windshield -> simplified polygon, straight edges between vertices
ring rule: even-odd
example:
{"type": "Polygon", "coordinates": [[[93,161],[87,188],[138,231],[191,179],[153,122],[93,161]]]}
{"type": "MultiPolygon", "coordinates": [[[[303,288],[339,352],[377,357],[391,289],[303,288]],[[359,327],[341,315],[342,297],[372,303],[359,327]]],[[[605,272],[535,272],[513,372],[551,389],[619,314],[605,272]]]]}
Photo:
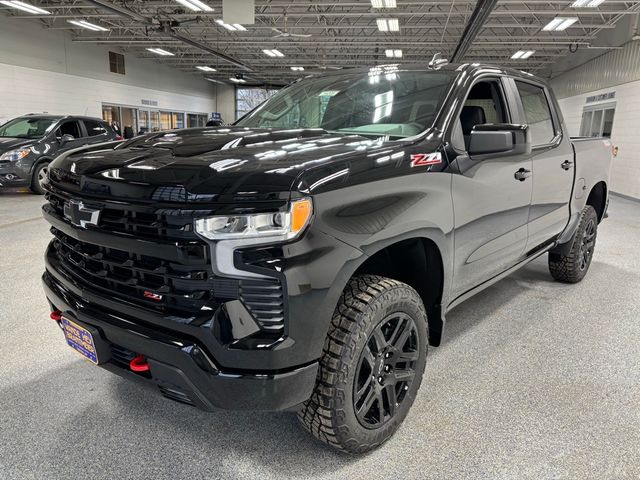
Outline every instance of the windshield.
{"type": "Polygon", "coordinates": [[[51,131],[57,122],[57,119],[53,118],[44,118],[40,117],[28,118],[17,118],[6,123],[0,127],[0,137],[9,137],[31,139],[36,139],[41,138],[51,131]]]}
{"type": "Polygon", "coordinates": [[[372,67],[367,74],[358,73],[331,75],[303,80],[279,92],[235,124],[244,127],[309,128],[322,128],[328,131],[363,135],[386,136],[403,138],[421,133],[432,125],[453,77],[453,72],[427,72],[399,71],[396,65],[372,67]]]}

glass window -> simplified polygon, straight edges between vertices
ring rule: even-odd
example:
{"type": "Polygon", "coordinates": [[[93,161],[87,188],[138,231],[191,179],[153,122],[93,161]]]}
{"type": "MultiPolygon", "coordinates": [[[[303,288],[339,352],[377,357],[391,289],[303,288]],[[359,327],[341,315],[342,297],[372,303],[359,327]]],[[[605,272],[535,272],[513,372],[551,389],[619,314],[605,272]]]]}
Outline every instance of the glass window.
{"type": "Polygon", "coordinates": [[[103,135],[104,135],[108,132],[103,125],[98,122],[89,120],[84,120],[85,128],[89,137],[103,135]]]}
{"type": "Polygon", "coordinates": [[[109,51],[109,58],[110,72],[125,75],[125,68],[124,55],[114,52],[109,51]]]}
{"type": "Polygon", "coordinates": [[[343,73],[302,80],[279,92],[238,122],[237,125],[249,127],[322,128],[328,131],[376,136],[385,136],[402,138],[420,133],[432,124],[455,73],[446,71],[418,72],[400,71],[393,64],[371,68],[368,74],[356,73],[343,73]]]}
{"type": "Polygon", "coordinates": [[[523,82],[515,81],[517,86],[523,106],[527,123],[529,127],[533,146],[547,144],[551,142],[555,135],[551,112],[545,93],[543,88],[523,82]]]}
{"type": "Polygon", "coordinates": [[[600,136],[602,120],[603,116],[603,110],[598,110],[593,112],[593,118],[590,131],[589,136],[596,137],[600,136]]]}
{"type": "Polygon", "coordinates": [[[268,89],[251,87],[249,88],[236,87],[236,119],[240,118],[278,92],[278,89],[268,89]]]}
{"type": "Polygon", "coordinates": [[[580,131],[579,135],[583,137],[589,136],[591,125],[593,113],[593,111],[587,111],[583,112],[581,124],[580,131]]]}
{"type": "Polygon", "coordinates": [[[80,127],[78,121],[67,121],[62,123],[59,129],[60,136],[66,135],[70,135],[77,139],[82,137],[80,127]]]}
{"type": "Polygon", "coordinates": [[[611,137],[613,122],[615,110],[614,108],[610,108],[605,110],[604,114],[604,118],[602,130],[602,136],[607,138],[611,137]]]}
{"type": "Polygon", "coordinates": [[[51,118],[41,118],[17,118],[6,123],[0,127],[0,137],[7,137],[31,139],[43,138],[55,125],[58,120],[51,118]]]}

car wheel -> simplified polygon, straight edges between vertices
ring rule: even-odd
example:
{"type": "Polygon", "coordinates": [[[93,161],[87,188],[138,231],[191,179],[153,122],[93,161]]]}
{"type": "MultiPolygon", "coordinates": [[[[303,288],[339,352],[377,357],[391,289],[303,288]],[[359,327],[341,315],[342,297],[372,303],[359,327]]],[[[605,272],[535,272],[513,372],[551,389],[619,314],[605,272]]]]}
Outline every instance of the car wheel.
{"type": "Polygon", "coordinates": [[[42,195],[46,192],[43,187],[43,182],[46,180],[48,172],[48,164],[42,163],[36,167],[32,176],[31,184],[29,189],[35,194],[42,195]]]}
{"type": "Polygon", "coordinates": [[[598,222],[598,218],[595,210],[592,206],[588,205],[582,210],[580,221],[571,241],[571,247],[569,251],[566,255],[550,252],[548,261],[550,272],[553,278],[559,281],[567,283],[576,283],[582,280],[586,274],[592,260],[596,242],[598,222]]]}
{"type": "Polygon", "coordinates": [[[321,359],[316,385],[311,397],[298,412],[299,419],[306,430],[328,445],[350,453],[361,453],[374,449],[392,436],[407,415],[421,383],[426,361],[428,338],[427,317],[422,300],[415,290],[402,282],[375,275],[357,275],[352,278],[342,294],[332,319],[321,359]]]}

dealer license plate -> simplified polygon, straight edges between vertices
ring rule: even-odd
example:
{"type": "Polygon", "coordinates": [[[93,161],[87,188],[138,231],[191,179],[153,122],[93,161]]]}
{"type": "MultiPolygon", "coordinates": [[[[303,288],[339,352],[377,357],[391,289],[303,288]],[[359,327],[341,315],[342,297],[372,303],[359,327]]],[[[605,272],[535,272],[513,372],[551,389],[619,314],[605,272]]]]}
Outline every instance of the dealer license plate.
{"type": "Polygon", "coordinates": [[[98,364],[98,358],[96,348],[92,334],[87,329],[64,317],[60,320],[62,325],[67,344],[79,353],[85,358],[95,364],[98,364]]]}

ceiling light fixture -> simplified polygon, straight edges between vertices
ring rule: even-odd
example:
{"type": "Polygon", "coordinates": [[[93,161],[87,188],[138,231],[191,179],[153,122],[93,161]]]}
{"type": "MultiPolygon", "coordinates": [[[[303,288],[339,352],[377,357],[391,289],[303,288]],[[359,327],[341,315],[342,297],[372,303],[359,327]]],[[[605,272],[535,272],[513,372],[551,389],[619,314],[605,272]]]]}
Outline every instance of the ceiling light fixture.
{"type": "Polygon", "coordinates": [[[45,10],[24,2],[15,0],[9,1],[0,1],[0,4],[3,4],[9,7],[15,8],[29,13],[34,14],[50,15],[52,13],[46,10],[45,10]]]}
{"type": "Polygon", "coordinates": [[[262,49],[263,53],[264,53],[270,57],[284,57],[285,55],[283,53],[276,49],[262,49]]]}
{"type": "Polygon", "coordinates": [[[242,78],[232,77],[231,77],[228,79],[235,83],[246,83],[246,80],[242,78]]]}
{"type": "Polygon", "coordinates": [[[395,32],[399,31],[399,22],[397,18],[392,18],[388,19],[382,18],[378,18],[376,21],[379,31],[384,32],[389,32],[387,31],[395,32]]]}
{"type": "Polygon", "coordinates": [[[174,56],[174,53],[164,50],[160,48],[146,48],[146,50],[161,56],[174,56]]]}
{"type": "Polygon", "coordinates": [[[571,6],[571,7],[576,8],[586,7],[587,8],[595,8],[602,4],[606,0],[576,0],[571,6]]]}
{"type": "Polygon", "coordinates": [[[385,49],[385,54],[387,58],[402,58],[403,54],[402,50],[400,49],[385,49]]]}
{"type": "Polygon", "coordinates": [[[202,71],[209,72],[215,72],[218,71],[214,68],[207,66],[196,66],[196,68],[202,71]]]}
{"type": "Polygon", "coordinates": [[[541,29],[544,31],[563,31],[578,21],[578,17],[557,17],[552,20],[545,26],[541,29]]]}
{"type": "Polygon", "coordinates": [[[67,22],[82,28],[94,31],[109,31],[109,29],[104,27],[99,26],[91,23],[84,20],[68,20],[67,22]]]}
{"type": "Polygon", "coordinates": [[[228,24],[223,21],[224,20],[218,19],[216,21],[217,25],[218,24],[230,31],[245,31],[247,30],[243,25],[239,24],[228,24]]]}
{"type": "Polygon", "coordinates": [[[300,66],[290,66],[291,70],[296,71],[304,71],[304,67],[300,66]]]}
{"type": "Polygon", "coordinates": [[[524,51],[521,50],[516,52],[510,57],[513,59],[526,59],[533,55],[536,52],[532,50],[524,51]]]}
{"type": "Polygon", "coordinates": [[[371,0],[371,4],[373,8],[396,8],[396,0],[371,0]]]}
{"type": "Polygon", "coordinates": [[[214,9],[203,2],[199,0],[175,0],[179,3],[191,10],[199,12],[203,11],[210,12],[214,9]]]}

